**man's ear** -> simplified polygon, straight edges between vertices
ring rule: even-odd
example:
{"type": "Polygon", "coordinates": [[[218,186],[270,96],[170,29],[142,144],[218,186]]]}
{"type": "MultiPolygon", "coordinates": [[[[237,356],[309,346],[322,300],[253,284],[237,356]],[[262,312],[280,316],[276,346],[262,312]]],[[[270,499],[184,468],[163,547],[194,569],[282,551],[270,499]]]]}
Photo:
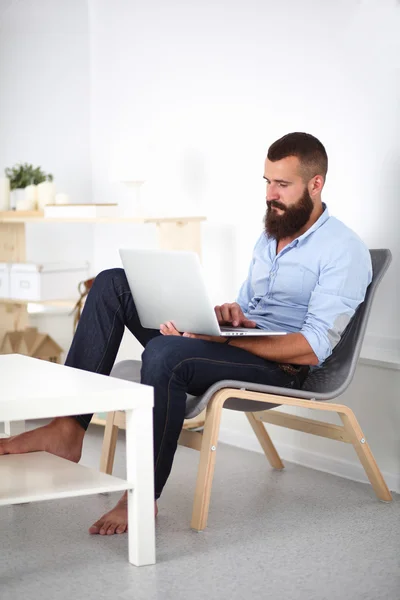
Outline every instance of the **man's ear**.
{"type": "Polygon", "coordinates": [[[309,183],[309,192],[311,196],[316,194],[321,193],[322,189],[324,185],[324,179],[321,175],[317,175],[311,179],[309,183]]]}

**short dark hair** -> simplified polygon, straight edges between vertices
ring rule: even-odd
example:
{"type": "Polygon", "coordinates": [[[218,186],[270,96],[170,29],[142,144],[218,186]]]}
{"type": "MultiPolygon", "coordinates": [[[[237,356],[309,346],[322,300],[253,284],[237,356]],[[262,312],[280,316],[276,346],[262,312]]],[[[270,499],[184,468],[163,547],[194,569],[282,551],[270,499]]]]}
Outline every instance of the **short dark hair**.
{"type": "Polygon", "coordinates": [[[313,177],[317,175],[321,175],[326,178],[328,167],[328,157],[324,146],[318,139],[310,134],[299,132],[295,132],[287,134],[273,143],[269,148],[267,158],[272,162],[278,161],[290,156],[294,156],[299,159],[303,180],[308,181],[313,177]]]}

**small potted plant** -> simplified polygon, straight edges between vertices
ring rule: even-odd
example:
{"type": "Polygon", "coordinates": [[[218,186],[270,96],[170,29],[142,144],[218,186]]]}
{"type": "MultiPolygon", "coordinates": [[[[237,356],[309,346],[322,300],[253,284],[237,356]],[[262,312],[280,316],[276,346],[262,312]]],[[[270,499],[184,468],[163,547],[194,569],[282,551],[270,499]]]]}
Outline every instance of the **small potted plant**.
{"type": "Polygon", "coordinates": [[[52,186],[53,176],[42,171],[41,167],[34,168],[32,164],[24,163],[19,163],[13,167],[5,169],[5,175],[10,180],[11,200],[11,210],[36,210],[38,206],[38,186],[46,182],[50,182],[52,186]]]}

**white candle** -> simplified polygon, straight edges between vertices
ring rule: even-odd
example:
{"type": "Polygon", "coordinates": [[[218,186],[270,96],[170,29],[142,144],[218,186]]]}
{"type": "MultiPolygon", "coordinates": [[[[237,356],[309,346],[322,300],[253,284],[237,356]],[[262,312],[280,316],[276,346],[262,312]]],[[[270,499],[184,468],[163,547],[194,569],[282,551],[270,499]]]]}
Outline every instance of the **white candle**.
{"type": "MultiPolygon", "coordinates": [[[[28,185],[25,189],[25,201],[24,208],[20,209],[22,210],[29,210],[33,211],[37,209],[37,185],[31,184],[32,185],[28,185]]],[[[18,211],[18,206],[17,209],[18,211]]]]}
{"type": "Polygon", "coordinates": [[[45,205],[54,204],[55,200],[55,184],[49,181],[45,181],[37,185],[38,195],[38,209],[43,210],[45,205]]]}
{"type": "Polygon", "coordinates": [[[8,178],[7,177],[4,177],[0,178],[0,211],[9,211],[10,209],[10,183],[8,178]]]}

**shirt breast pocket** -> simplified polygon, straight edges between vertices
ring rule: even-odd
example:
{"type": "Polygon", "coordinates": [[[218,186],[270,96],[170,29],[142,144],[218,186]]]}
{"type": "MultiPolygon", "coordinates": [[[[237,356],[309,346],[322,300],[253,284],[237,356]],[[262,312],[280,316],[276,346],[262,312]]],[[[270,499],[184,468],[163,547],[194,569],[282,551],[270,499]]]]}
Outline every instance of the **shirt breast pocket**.
{"type": "Polygon", "coordinates": [[[303,292],[304,278],[304,273],[298,269],[297,271],[293,271],[289,274],[283,274],[278,278],[276,290],[277,293],[280,293],[285,296],[294,297],[301,296],[303,292]]]}
{"type": "Polygon", "coordinates": [[[315,287],[318,279],[318,276],[310,270],[297,266],[296,270],[291,268],[289,272],[279,274],[276,289],[276,294],[283,301],[291,301],[297,304],[308,306],[311,294],[315,287]]]}

